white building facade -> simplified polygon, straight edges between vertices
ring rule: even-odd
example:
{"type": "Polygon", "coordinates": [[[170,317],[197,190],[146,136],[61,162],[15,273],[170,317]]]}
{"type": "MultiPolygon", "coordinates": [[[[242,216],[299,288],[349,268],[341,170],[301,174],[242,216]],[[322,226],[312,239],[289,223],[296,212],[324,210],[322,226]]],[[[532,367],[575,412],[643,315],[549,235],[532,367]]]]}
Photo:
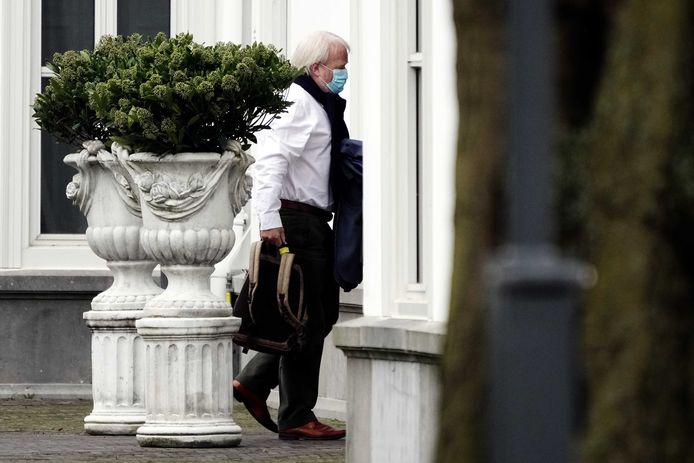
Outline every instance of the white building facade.
{"type": "MultiPolygon", "coordinates": [[[[325,409],[348,419],[348,462],[431,462],[436,430],[438,403],[437,362],[440,355],[449,301],[453,232],[454,175],[458,117],[455,74],[455,38],[450,0],[0,0],[0,315],[32,314],[31,296],[53,285],[60,301],[39,309],[47,327],[88,331],[79,315],[108,273],[105,263],[88,248],[78,212],[63,195],[71,171],[62,165],[62,157],[71,150],[50,143],[32,121],[31,103],[51,74],[43,65],[53,52],[71,48],[90,48],[103,34],[192,32],[196,41],[210,44],[219,41],[272,43],[290,53],[305,33],[318,29],[332,31],[351,43],[349,78],[344,95],[348,102],[346,118],[352,137],[364,141],[364,283],[343,297],[343,302],[362,307],[361,313],[352,311],[335,329],[331,342],[344,352],[329,351],[336,374],[324,363],[322,383],[325,409]],[[71,310],[73,298],[81,299],[79,308],[71,310]]],[[[84,393],[88,387],[88,370],[69,377],[46,377],[38,358],[35,372],[22,379],[21,372],[0,378],[0,395],[17,387],[42,393],[41,384],[60,384],[65,395],[84,393]]],[[[39,318],[38,312],[7,328],[14,333],[39,318]]],[[[240,263],[223,261],[222,275],[240,263]]],[[[19,362],[16,357],[6,359],[10,368],[19,362]]],[[[233,255],[243,260],[242,250],[233,255]]],[[[46,349],[53,345],[47,335],[46,349]]],[[[35,336],[27,332],[20,340],[35,336]]],[[[253,235],[247,234],[240,247],[253,235]]]]}

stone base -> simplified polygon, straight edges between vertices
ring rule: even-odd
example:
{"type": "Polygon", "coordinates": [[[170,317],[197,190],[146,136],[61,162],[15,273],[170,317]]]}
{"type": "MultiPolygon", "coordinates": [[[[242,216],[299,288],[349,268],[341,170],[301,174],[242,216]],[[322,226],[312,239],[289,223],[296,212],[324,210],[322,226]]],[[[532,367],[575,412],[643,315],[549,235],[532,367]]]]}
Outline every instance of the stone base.
{"type": "Polygon", "coordinates": [[[346,462],[351,463],[380,463],[386,461],[396,461],[400,463],[420,463],[433,461],[433,453],[438,427],[439,387],[438,361],[442,351],[444,324],[440,322],[364,317],[336,325],[333,331],[333,338],[336,346],[344,351],[347,358],[347,428],[346,462]],[[384,433],[383,429],[398,429],[397,433],[384,433]],[[384,413],[372,413],[379,409],[384,413]]]}
{"type": "Polygon", "coordinates": [[[241,428],[230,419],[229,421],[214,423],[208,423],[201,425],[180,423],[176,424],[159,424],[151,422],[137,430],[137,440],[140,446],[147,447],[164,447],[168,448],[187,447],[207,448],[212,447],[234,447],[239,445],[242,439],[241,428]]]}
{"type": "Polygon", "coordinates": [[[84,318],[92,333],[92,384],[94,408],[91,414],[85,418],[85,429],[87,433],[99,435],[133,435],[137,429],[145,420],[144,393],[145,374],[144,367],[144,344],[135,327],[136,320],[142,315],[142,310],[92,310],[84,314],[84,318]]]}
{"type": "Polygon", "coordinates": [[[84,428],[87,433],[93,435],[135,435],[137,430],[145,422],[145,412],[144,407],[120,414],[116,411],[112,410],[106,410],[102,412],[95,410],[88,416],[84,419],[85,423],[84,428]]]}
{"type": "Polygon", "coordinates": [[[146,388],[146,404],[147,414],[145,422],[137,431],[137,441],[142,446],[165,447],[222,447],[237,446],[241,441],[241,429],[232,419],[232,334],[238,330],[240,320],[233,317],[213,318],[144,318],[136,322],[138,332],[144,340],[147,377],[146,388]]]}

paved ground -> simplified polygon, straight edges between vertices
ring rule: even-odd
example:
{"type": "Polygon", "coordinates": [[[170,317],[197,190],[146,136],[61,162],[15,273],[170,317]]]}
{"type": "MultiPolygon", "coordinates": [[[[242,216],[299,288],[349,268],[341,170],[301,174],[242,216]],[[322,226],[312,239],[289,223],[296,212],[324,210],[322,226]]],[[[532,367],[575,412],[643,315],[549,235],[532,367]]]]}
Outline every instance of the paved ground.
{"type": "MultiPolygon", "coordinates": [[[[95,463],[112,462],[160,463],[167,462],[217,462],[298,463],[309,462],[344,463],[344,440],[315,442],[295,441],[280,441],[275,434],[264,429],[251,418],[242,407],[235,408],[234,419],[243,429],[241,446],[233,448],[203,449],[169,449],[140,447],[133,436],[92,436],[84,433],[82,420],[91,410],[91,401],[0,400],[0,462],[46,461],[72,463],[91,462],[95,463]]],[[[326,421],[335,426],[344,426],[344,422],[326,421]]]]}

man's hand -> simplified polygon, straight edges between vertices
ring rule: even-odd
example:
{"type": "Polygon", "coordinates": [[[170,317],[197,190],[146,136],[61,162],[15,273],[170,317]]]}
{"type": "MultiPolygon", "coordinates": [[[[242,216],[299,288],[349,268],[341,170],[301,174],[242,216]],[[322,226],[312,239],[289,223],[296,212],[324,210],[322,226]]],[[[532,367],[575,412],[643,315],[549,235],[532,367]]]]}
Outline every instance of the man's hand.
{"type": "Polygon", "coordinates": [[[286,240],[284,231],[283,227],[279,227],[266,230],[260,230],[260,236],[261,240],[266,241],[278,247],[286,244],[286,240]]]}

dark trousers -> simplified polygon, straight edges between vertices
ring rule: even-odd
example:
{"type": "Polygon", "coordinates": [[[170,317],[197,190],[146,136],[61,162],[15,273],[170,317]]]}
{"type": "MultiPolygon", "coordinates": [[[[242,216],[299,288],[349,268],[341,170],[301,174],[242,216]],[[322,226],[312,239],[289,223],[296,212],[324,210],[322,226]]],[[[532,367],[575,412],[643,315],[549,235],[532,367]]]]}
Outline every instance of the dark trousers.
{"type": "Polygon", "coordinates": [[[279,385],[280,405],[278,412],[278,426],[280,430],[299,426],[316,419],[312,411],[317,401],[320,368],[324,339],[337,321],[339,313],[339,291],[333,275],[334,234],[325,221],[308,213],[285,209],[281,209],[280,213],[290,251],[296,254],[295,261],[301,267],[304,274],[304,282],[306,305],[308,313],[307,338],[306,346],[299,354],[292,356],[281,356],[263,353],[257,353],[249,362],[237,378],[245,386],[252,390],[261,397],[266,398],[272,389],[279,385]]]}

